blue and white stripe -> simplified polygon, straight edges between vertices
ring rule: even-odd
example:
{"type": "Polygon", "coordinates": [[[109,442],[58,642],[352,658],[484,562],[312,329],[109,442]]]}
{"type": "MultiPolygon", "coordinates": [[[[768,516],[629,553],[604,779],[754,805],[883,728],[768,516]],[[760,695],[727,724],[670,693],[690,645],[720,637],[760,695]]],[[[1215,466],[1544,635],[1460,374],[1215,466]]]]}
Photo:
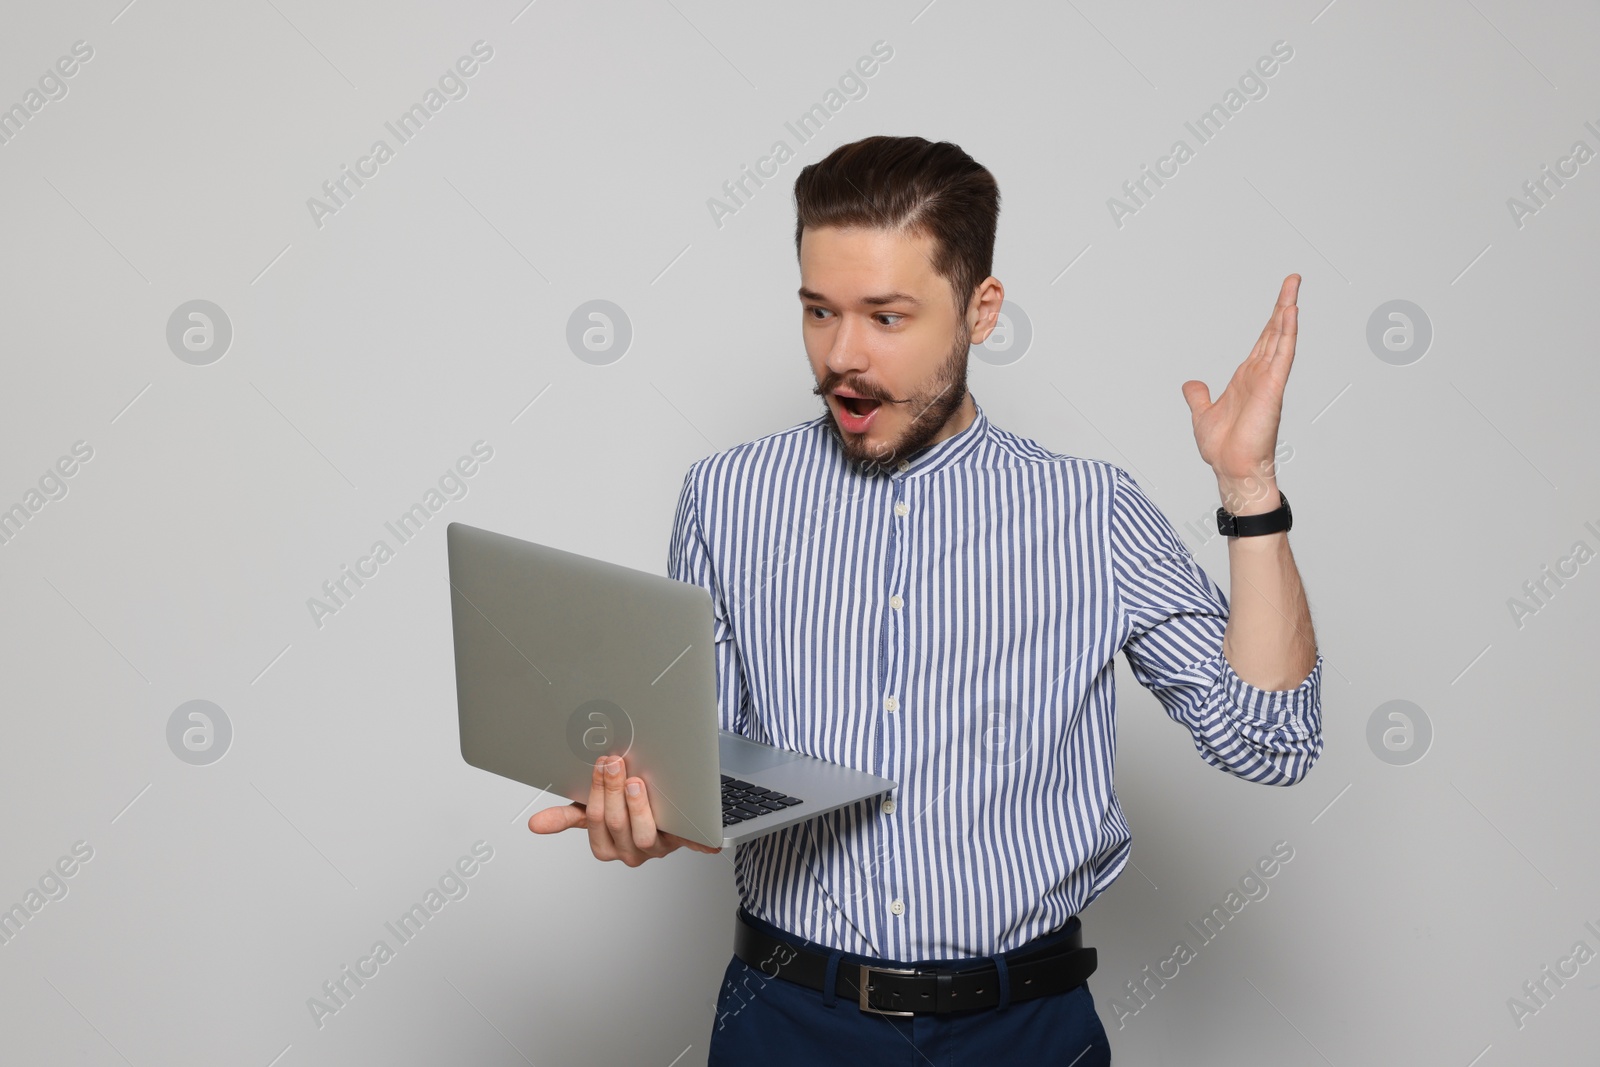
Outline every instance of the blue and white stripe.
{"type": "Polygon", "coordinates": [[[1061,455],[990,424],[980,404],[970,427],[913,455],[894,472],[868,473],[846,461],[823,416],[699,460],[685,477],[671,536],[668,575],[708,588],[713,600],[719,718],[723,728],[896,780],[892,809],[866,801],[736,847],[736,882],[745,907],[783,929],[849,952],[902,960],[983,956],[1010,949],[1062,925],[1108,887],[1128,861],[1130,833],[1113,788],[1116,652],[1123,650],[1138,681],[1191,733],[1202,760],[1251,781],[1286,785],[1302,779],[1321,752],[1321,657],[1297,689],[1265,692],[1239,679],[1220,651],[1229,608],[1224,593],[1195,563],[1170,523],[1124,470],[1110,463],[1061,455]]]}

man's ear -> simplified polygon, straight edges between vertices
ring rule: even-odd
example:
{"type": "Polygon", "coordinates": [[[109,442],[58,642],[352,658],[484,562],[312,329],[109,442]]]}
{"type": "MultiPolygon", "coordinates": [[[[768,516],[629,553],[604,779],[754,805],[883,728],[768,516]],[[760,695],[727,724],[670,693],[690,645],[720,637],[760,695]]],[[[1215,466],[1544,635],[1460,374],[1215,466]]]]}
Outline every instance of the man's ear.
{"type": "Polygon", "coordinates": [[[991,275],[978,284],[974,292],[968,308],[967,321],[971,327],[971,344],[975,346],[983,343],[995,328],[1004,299],[1004,286],[998,279],[991,275]]]}

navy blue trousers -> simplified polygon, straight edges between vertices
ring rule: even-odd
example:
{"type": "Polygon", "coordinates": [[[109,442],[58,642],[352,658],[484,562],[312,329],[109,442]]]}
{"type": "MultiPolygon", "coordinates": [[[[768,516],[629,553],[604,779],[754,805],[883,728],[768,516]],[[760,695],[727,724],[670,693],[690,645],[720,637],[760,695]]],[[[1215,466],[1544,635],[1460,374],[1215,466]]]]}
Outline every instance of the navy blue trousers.
{"type": "MultiPolygon", "coordinates": [[[[728,964],[716,1005],[707,1067],[813,1067],[836,1064],[918,1067],[1107,1067],[1111,1062],[1109,1043],[1086,982],[1066,993],[1014,1002],[1002,1008],[902,1017],[862,1012],[850,996],[832,996],[765,973],[734,956],[728,964]]],[[[1063,930],[1045,935],[1005,955],[1009,958],[1059,941],[1080,923],[1074,916],[1063,930]]],[[[925,960],[910,965],[967,969],[992,963],[989,958],[957,960],[925,960]]],[[[743,912],[752,926],[812,949],[821,948],[743,912]]],[[[840,968],[864,962],[908,966],[840,952],[840,968]]]]}

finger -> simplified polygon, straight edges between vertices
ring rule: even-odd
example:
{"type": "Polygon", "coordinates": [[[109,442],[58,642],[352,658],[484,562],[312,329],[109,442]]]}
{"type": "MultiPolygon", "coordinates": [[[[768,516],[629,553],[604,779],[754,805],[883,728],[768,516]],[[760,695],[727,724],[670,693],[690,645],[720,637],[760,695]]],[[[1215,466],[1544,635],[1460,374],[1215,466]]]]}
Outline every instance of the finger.
{"type": "Polygon", "coordinates": [[[658,832],[649,802],[646,786],[642,779],[636,777],[627,779],[624,788],[624,794],[629,816],[632,845],[643,852],[653,852],[658,844],[658,832]]]}
{"type": "Polygon", "coordinates": [[[1278,334],[1281,333],[1283,317],[1285,309],[1295,304],[1298,292],[1300,277],[1292,273],[1283,280],[1273,311],[1251,351],[1249,360],[1270,355],[1278,334]]]}
{"type": "Polygon", "coordinates": [[[675,835],[661,830],[658,835],[664,840],[672,843],[674,847],[686,847],[703,853],[714,854],[722,851],[721,846],[710,846],[675,835]]]}
{"type": "Polygon", "coordinates": [[[1204,382],[1197,380],[1190,380],[1182,384],[1182,393],[1194,417],[1200,417],[1212,404],[1208,387],[1204,382]]]}
{"type": "Polygon", "coordinates": [[[633,841],[630,818],[623,789],[625,774],[624,760],[614,756],[605,767],[604,804],[604,824],[610,836],[613,847],[624,862],[632,865],[643,859],[633,841]]]}
{"type": "Polygon", "coordinates": [[[1273,356],[1286,355],[1286,363],[1294,362],[1294,341],[1299,338],[1299,284],[1302,278],[1297,274],[1291,274],[1285,281],[1285,285],[1290,285],[1290,303],[1283,311],[1283,328],[1278,333],[1278,349],[1273,356]],[[1285,343],[1288,348],[1285,353],[1285,343]]]}
{"type": "Polygon", "coordinates": [[[1292,305],[1295,301],[1300,278],[1297,274],[1289,274],[1282,282],[1277,306],[1280,308],[1292,305]]]}
{"type": "Polygon", "coordinates": [[[1269,351],[1281,317],[1282,306],[1275,306],[1273,312],[1264,326],[1249,354],[1246,361],[1260,359],[1269,351]]]}
{"type": "Polygon", "coordinates": [[[592,851],[598,859],[611,860],[617,857],[616,850],[604,821],[605,799],[605,782],[604,767],[610,757],[602,757],[597,759],[593,769],[590,797],[586,809],[586,818],[592,851]]]}
{"type": "Polygon", "coordinates": [[[1294,305],[1285,309],[1285,322],[1267,362],[1286,374],[1293,360],[1298,334],[1298,306],[1294,305]]]}
{"type": "Polygon", "coordinates": [[[533,833],[550,834],[587,825],[587,817],[584,805],[576,802],[570,804],[543,809],[533,814],[528,821],[529,828],[533,833]]]}

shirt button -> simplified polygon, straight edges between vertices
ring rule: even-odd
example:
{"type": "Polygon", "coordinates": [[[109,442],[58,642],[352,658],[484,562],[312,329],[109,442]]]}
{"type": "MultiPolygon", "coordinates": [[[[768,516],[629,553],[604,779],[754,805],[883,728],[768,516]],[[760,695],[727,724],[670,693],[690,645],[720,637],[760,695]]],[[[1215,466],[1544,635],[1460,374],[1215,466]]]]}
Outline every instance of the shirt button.
{"type": "Polygon", "coordinates": [[[894,712],[898,710],[898,702],[895,696],[891,695],[885,699],[884,706],[887,711],[894,712]]]}
{"type": "Polygon", "coordinates": [[[891,796],[882,801],[881,810],[883,814],[889,815],[894,813],[896,806],[895,801],[891,796]]]}
{"type": "Polygon", "coordinates": [[[895,514],[902,517],[908,514],[909,510],[909,506],[907,502],[902,501],[896,503],[894,509],[895,514]]]}
{"type": "Polygon", "coordinates": [[[891,596],[890,604],[893,609],[898,610],[903,607],[903,599],[897,594],[891,596]]]}
{"type": "Polygon", "coordinates": [[[905,907],[903,903],[900,899],[895,899],[890,906],[890,911],[897,916],[903,914],[905,907]]]}
{"type": "Polygon", "coordinates": [[[910,468],[910,462],[906,460],[901,460],[898,464],[898,470],[903,472],[910,468]]]}

